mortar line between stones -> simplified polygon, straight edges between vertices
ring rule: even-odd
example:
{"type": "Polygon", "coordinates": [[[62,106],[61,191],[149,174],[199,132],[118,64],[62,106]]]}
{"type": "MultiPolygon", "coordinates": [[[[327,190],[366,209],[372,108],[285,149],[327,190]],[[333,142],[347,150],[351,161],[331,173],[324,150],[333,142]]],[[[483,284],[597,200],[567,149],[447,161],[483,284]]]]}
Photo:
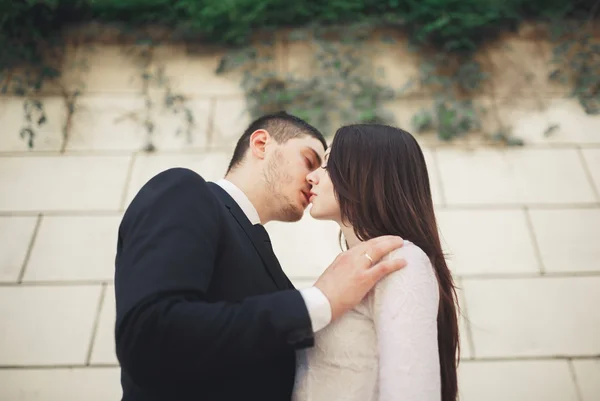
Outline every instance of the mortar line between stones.
{"type": "Polygon", "coordinates": [[[42,214],[38,214],[36,222],[29,244],[23,263],[21,267],[17,281],[18,284],[21,284],[25,274],[32,252],[33,248],[35,244],[41,223],[42,219],[42,214]]]}
{"type": "Polygon", "coordinates": [[[480,357],[469,359],[465,361],[472,362],[497,362],[520,361],[524,362],[531,361],[558,361],[581,360],[596,360],[600,359],[600,354],[595,355],[562,355],[528,356],[512,356],[480,357]]]}
{"type": "MultiPolygon", "coordinates": [[[[68,157],[101,156],[127,156],[132,153],[132,149],[115,149],[95,150],[89,149],[75,150],[68,150],[63,153],[58,150],[34,150],[32,151],[0,151],[0,158],[13,158],[20,157],[24,158],[47,157],[59,157],[63,158],[68,157]]],[[[213,146],[215,147],[180,149],[162,149],[156,152],[157,155],[177,155],[194,154],[218,151],[229,152],[233,150],[231,146],[225,145],[213,146]]],[[[566,144],[528,144],[521,149],[530,150],[562,149],[567,150],[600,149],[600,144],[566,144]]],[[[431,150],[456,150],[460,151],[465,148],[458,144],[422,144],[423,148],[427,148],[431,150]]],[[[215,103],[216,99],[212,97],[210,102],[215,103]]],[[[484,148],[487,150],[493,150],[496,148],[484,148]]]]}
{"type": "MultiPolygon", "coordinates": [[[[35,216],[42,214],[45,216],[66,216],[115,215],[123,212],[117,208],[115,209],[75,210],[70,209],[58,210],[24,210],[0,211],[0,216],[35,216]]],[[[454,204],[435,204],[434,209],[446,210],[481,211],[481,210],[494,211],[522,210],[525,205],[521,204],[478,204],[474,205],[454,204]]],[[[530,210],[551,210],[574,209],[596,209],[600,208],[600,202],[594,202],[592,203],[573,203],[551,204],[530,204],[526,206],[530,210]]]]}
{"type": "Polygon", "coordinates": [[[123,212],[126,206],[125,204],[127,200],[128,193],[132,178],[135,162],[137,158],[137,153],[134,153],[131,157],[130,161],[128,165],[128,170],[126,176],[123,190],[121,198],[119,205],[119,210],[123,212]]]}
{"type": "Polygon", "coordinates": [[[582,149],[578,147],[577,151],[588,182],[591,187],[592,190],[596,199],[596,200],[600,201],[600,188],[596,188],[596,186],[589,167],[584,157],[582,149]]]}
{"type": "Polygon", "coordinates": [[[92,364],[88,365],[82,364],[59,364],[55,365],[0,365],[0,371],[3,370],[44,370],[73,369],[82,369],[105,368],[114,368],[119,367],[119,364],[92,364]]]}
{"type": "Polygon", "coordinates": [[[525,219],[534,250],[535,255],[538,262],[538,267],[541,275],[546,275],[546,271],[542,256],[541,248],[538,241],[533,223],[530,212],[528,207],[524,207],[524,211],[525,219]]]}
{"type": "Polygon", "coordinates": [[[115,282],[112,280],[76,280],[72,281],[59,280],[55,281],[25,281],[20,283],[18,282],[0,282],[0,287],[49,287],[72,286],[92,286],[111,285],[115,282]]]}
{"type": "MultiPolygon", "coordinates": [[[[514,361],[519,362],[555,361],[563,361],[567,362],[572,361],[579,361],[600,360],[600,355],[580,355],[576,356],[526,356],[488,357],[483,357],[466,359],[462,359],[460,363],[495,362],[501,363],[514,361]]],[[[115,368],[119,367],[119,364],[111,363],[99,363],[90,365],[80,364],[66,364],[44,365],[0,365],[0,370],[41,370],[64,369],[71,369],[78,368],[83,369],[106,368],[115,368]]]]}
{"type": "Polygon", "coordinates": [[[85,366],[90,366],[92,354],[97,336],[98,329],[104,302],[107,290],[107,285],[103,282],[101,290],[98,304],[96,312],[96,316],[92,330],[92,333],[88,350],[86,358],[85,366]]]}
{"type": "Polygon", "coordinates": [[[0,217],[35,217],[41,214],[47,217],[51,216],[56,217],[88,216],[114,216],[118,215],[122,213],[122,211],[116,209],[114,210],[80,210],[42,211],[38,210],[34,211],[20,211],[0,212],[0,217]]]}
{"type": "Polygon", "coordinates": [[[205,145],[208,151],[213,151],[217,149],[212,147],[213,145],[215,134],[215,124],[216,104],[217,100],[212,96],[209,101],[209,110],[207,122],[206,127],[206,136],[205,145]]]}
{"type": "Polygon", "coordinates": [[[567,362],[572,380],[575,387],[576,392],[578,401],[584,401],[582,392],[578,382],[577,376],[574,365],[572,359],[569,359],[567,362]]]}
{"type": "Polygon", "coordinates": [[[468,318],[468,311],[465,294],[462,277],[457,279],[460,286],[460,291],[459,302],[462,303],[461,310],[461,316],[465,319],[464,326],[466,330],[467,338],[467,342],[469,349],[471,355],[469,359],[475,359],[476,355],[473,334],[470,321],[468,318]]]}
{"type": "MultiPolygon", "coordinates": [[[[571,278],[589,278],[600,277],[600,270],[598,271],[564,272],[547,272],[545,275],[528,273],[485,274],[476,274],[456,275],[457,280],[466,281],[511,280],[517,279],[522,280],[550,279],[571,278]]],[[[99,279],[97,280],[75,280],[39,281],[11,282],[0,282],[0,287],[13,287],[18,286],[23,287],[27,286],[31,287],[56,286],[83,286],[106,285],[111,285],[115,282],[111,279],[99,279]]],[[[298,276],[291,276],[290,279],[301,281],[315,281],[318,277],[298,276]]]]}

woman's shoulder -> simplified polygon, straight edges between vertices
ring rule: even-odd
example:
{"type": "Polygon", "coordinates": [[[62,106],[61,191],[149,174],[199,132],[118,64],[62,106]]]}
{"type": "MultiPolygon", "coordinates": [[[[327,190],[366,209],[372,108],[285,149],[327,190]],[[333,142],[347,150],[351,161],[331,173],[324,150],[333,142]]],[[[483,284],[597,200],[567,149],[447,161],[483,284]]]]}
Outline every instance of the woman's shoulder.
{"type": "Polygon", "coordinates": [[[417,245],[405,239],[403,246],[387,255],[382,259],[405,259],[407,263],[405,267],[388,275],[379,281],[371,292],[370,301],[371,308],[377,308],[390,307],[395,310],[399,304],[408,306],[412,301],[430,305],[423,310],[430,310],[433,317],[437,312],[437,303],[439,299],[439,286],[434,268],[427,254],[417,245]]]}
{"type": "Polygon", "coordinates": [[[407,262],[406,266],[382,279],[378,286],[388,286],[392,285],[396,286],[400,285],[405,286],[417,281],[421,283],[424,281],[437,284],[434,268],[428,255],[417,245],[410,241],[405,240],[403,246],[391,252],[382,259],[384,260],[403,259],[407,262]]]}
{"type": "Polygon", "coordinates": [[[419,246],[408,240],[404,240],[403,246],[387,254],[382,260],[405,259],[409,264],[422,263],[432,265],[427,255],[419,246]]]}

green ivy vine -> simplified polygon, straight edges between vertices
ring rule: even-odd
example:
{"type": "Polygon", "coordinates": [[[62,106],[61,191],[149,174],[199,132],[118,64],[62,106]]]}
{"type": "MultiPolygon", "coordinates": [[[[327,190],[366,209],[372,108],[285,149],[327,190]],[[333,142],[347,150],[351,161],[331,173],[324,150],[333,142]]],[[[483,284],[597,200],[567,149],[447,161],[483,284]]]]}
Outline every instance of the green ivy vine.
{"type": "MultiPolygon", "coordinates": [[[[554,42],[552,69],[548,79],[571,88],[571,94],[588,114],[600,114],[600,49],[597,20],[600,0],[554,0],[512,0],[505,2],[490,0],[443,0],[395,1],[378,4],[365,0],[349,0],[331,3],[314,0],[295,2],[268,0],[223,2],[219,0],[152,0],[144,2],[125,0],[30,0],[24,1],[0,0],[0,93],[23,98],[24,122],[19,134],[29,147],[34,147],[36,133],[48,120],[43,97],[45,85],[55,85],[64,99],[67,111],[63,132],[66,141],[78,100],[85,88],[81,85],[62,86],[60,77],[72,72],[60,68],[66,43],[63,29],[73,24],[99,23],[130,32],[145,31],[151,25],[169,32],[169,39],[189,41],[201,45],[231,46],[217,68],[217,74],[240,72],[250,115],[254,116],[281,109],[300,115],[330,135],[339,124],[350,122],[373,122],[394,123],[394,116],[386,110],[386,104],[405,95],[407,88],[416,85],[432,94],[430,105],[412,116],[411,127],[417,133],[435,131],[440,139],[447,141],[484,130],[481,117],[487,112],[476,100],[489,76],[475,56],[484,45],[495,40],[500,33],[517,30],[523,22],[531,20],[548,24],[548,38],[554,42]],[[375,33],[382,30],[402,33],[410,38],[409,46],[422,59],[417,77],[407,77],[403,89],[395,90],[381,83],[385,72],[375,67],[373,60],[377,47],[372,45],[375,33]],[[310,45],[311,59],[306,63],[309,71],[285,71],[277,64],[276,43],[300,42],[310,45]]],[[[148,136],[144,150],[154,151],[155,116],[160,104],[150,95],[160,88],[162,108],[182,116],[176,132],[190,138],[195,121],[185,96],[175,92],[162,66],[157,66],[152,54],[156,40],[143,38],[130,47],[138,63],[144,108],[128,114],[143,126],[148,136]]],[[[488,139],[510,145],[521,145],[522,141],[511,136],[510,127],[501,125],[497,131],[484,133],[488,139]]]]}

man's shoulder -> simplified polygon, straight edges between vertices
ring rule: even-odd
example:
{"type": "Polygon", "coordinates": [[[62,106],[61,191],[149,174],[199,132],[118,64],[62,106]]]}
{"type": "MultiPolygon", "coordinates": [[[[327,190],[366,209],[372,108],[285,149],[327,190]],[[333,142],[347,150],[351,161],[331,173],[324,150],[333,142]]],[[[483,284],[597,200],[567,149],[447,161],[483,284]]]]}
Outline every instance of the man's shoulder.
{"type": "Polygon", "coordinates": [[[173,167],[158,173],[149,179],[138,191],[132,200],[128,208],[146,207],[151,205],[162,204],[166,202],[172,205],[177,204],[179,208],[187,205],[202,204],[206,205],[215,203],[216,199],[214,193],[210,189],[209,182],[198,173],[190,169],[181,167],[173,167]]]}
{"type": "Polygon", "coordinates": [[[207,180],[195,171],[188,168],[180,167],[173,167],[160,172],[152,177],[148,182],[156,181],[176,183],[185,182],[195,183],[207,185],[207,180]]]}
{"type": "Polygon", "coordinates": [[[178,167],[174,167],[165,170],[155,175],[148,180],[139,191],[141,193],[145,192],[158,193],[179,193],[196,194],[200,193],[207,194],[211,194],[209,183],[204,177],[195,171],[188,168],[178,167]]]}

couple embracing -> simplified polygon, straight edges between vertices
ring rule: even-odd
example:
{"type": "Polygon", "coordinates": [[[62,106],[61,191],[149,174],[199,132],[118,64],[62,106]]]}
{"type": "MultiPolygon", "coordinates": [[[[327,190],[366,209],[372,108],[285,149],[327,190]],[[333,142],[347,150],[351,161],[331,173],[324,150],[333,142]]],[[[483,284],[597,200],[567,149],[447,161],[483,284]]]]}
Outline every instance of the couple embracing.
{"type": "MultiPolygon", "coordinates": [[[[118,232],[115,280],[117,312],[115,335],[124,401],[456,401],[457,395],[458,330],[456,290],[440,244],[425,159],[414,136],[398,128],[375,124],[359,124],[340,127],[329,148],[321,132],[302,120],[283,112],[262,117],[251,123],[238,141],[225,178],[210,183],[191,170],[176,167],[157,174],[144,185],[126,210],[118,232]],[[338,222],[347,248],[327,267],[312,287],[296,290],[277,260],[264,225],[271,221],[296,222],[311,203],[311,217],[338,222]]],[[[303,251],[307,262],[312,257],[310,248],[303,251]]]]}

